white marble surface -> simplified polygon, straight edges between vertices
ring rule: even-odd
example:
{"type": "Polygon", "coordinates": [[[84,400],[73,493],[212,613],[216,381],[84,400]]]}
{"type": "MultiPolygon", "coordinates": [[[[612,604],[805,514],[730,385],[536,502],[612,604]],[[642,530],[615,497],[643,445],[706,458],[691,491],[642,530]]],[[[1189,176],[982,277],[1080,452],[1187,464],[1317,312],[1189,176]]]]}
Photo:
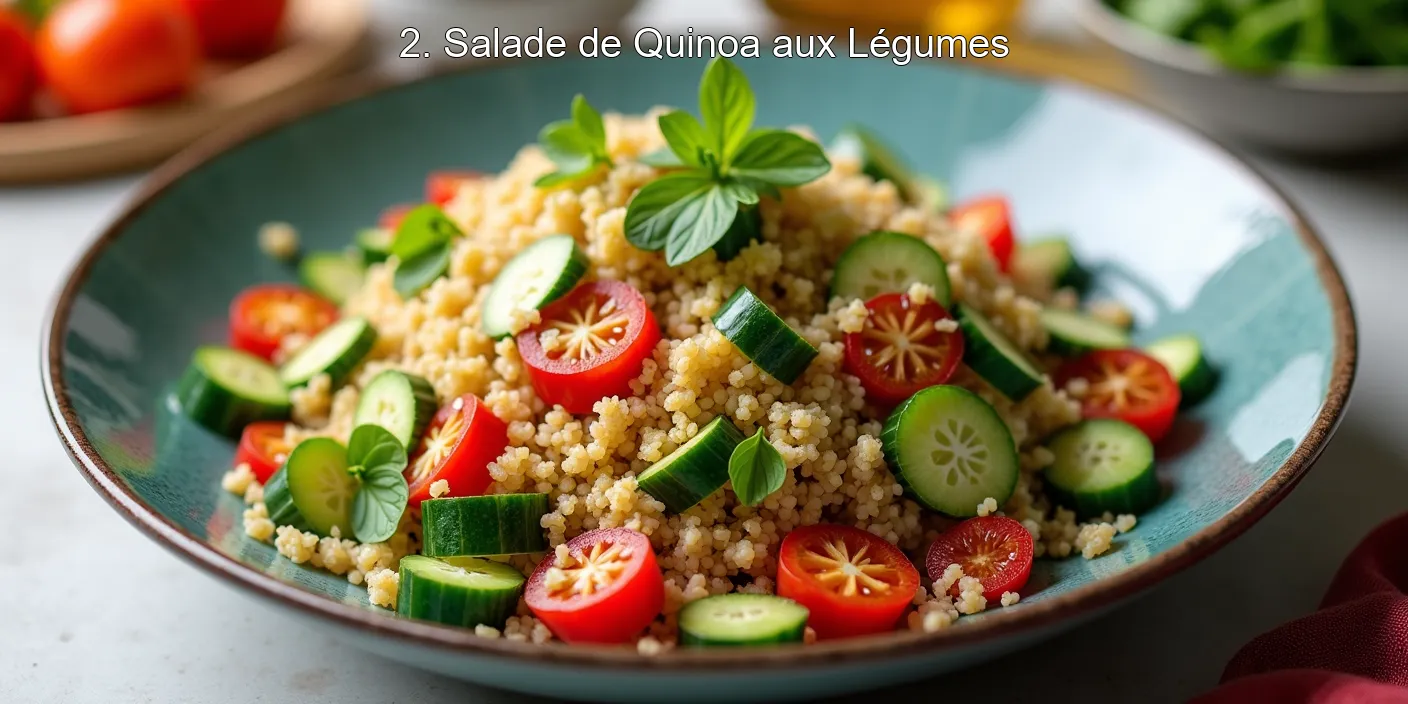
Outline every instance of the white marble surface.
{"type": "MultiPolygon", "coordinates": [[[[91,491],[68,461],[50,427],[37,381],[37,338],[46,306],[76,252],[135,189],[135,176],[61,187],[0,189],[0,236],[13,262],[0,284],[0,390],[0,444],[7,456],[0,469],[0,700],[19,702],[244,702],[293,703],[418,702],[423,704],[528,701],[523,697],[485,689],[391,664],[280,618],[275,612],[178,561],[127,525],[91,491]]],[[[1404,509],[1408,489],[1408,441],[1399,415],[1408,407],[1408,379],[1403,372],[1400,352],[1408,346],[1401,301],[1404,262],[1408,262],[1408,159],[1393,165],[1325,170],[1259,160],[1324,230],[1349,282],[1361,325],[1361,368],[1353,404],[1335,440],[1304,483],[1266,519],[1219,554],[1173,578],[1153,593],[1114,614],[1037,648],[972,670],[888,692],[902,700],[936,694],[1016,701],[1179,701],[1214,684],[1226,660],[1248,637],[1314,608],[1340,559],[1371,525],[1404,509]]],[[[643,23],[668,22],[681,0],[648,3],[637,15],[643,23]]]]}

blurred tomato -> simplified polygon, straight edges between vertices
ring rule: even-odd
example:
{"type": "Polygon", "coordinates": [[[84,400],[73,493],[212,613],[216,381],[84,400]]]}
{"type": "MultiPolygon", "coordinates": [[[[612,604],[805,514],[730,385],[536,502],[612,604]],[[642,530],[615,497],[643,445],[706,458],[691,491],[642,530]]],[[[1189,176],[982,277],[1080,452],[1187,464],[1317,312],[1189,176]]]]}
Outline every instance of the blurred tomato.
{"type": "Polygon", "coordinates": [[[73,112],[83,113],[126,107],[180,95],[194,85],[201,60],[199,41],[193,19],[173,0],[68,0],[54,9],[41,27],[37,40],[39,61],[44,78],[61,101],[73,112]]]}
{"type": "Polygon", "coordinates": [[[287,6],[286,0],[180,0],[194,18],[206,56],[224,58],[243,58],[257,56],[268,52],[274,47],[287,6]]]}
{"type": "Polygon", "coordinates": [[[23,17],[0,5],[0,121],[20,118],[27,114],[36,81],[36,66],[33,47],[27,25],[23,17]]]}

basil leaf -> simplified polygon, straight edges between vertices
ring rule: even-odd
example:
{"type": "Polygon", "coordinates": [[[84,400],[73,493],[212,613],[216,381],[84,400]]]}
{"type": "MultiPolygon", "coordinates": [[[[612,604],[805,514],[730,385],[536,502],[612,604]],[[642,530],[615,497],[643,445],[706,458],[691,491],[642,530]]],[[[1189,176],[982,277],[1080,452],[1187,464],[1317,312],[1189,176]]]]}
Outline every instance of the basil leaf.
{"type": "Polygon", "coordinates": [[[725,194],[734,199],[742,205],[753,205],[757,203],[759,199],[759,194],[750,184],[732,179],[730,179],[721,184],[725,194]]]}
{"type": "Polygon", "coordinates": [[[410,211],[398,226],[396,234],[391,246],[391,253],[404,262],[462,235],[462,230],[435,204],[424,204],[410,211]]]}
{"type": "Polygon", "coordinates": [[[755,97],[745,75],[732,62],[724,58],[711,59],[700,82],[700,109],[705,127],[713,139],[716,154],[727,164],[749,132],[755,117],[755,97]]]}
{"type": "Polygon", "coordinates": [[[778,186],[798,186],[815,180],[830,171],[830,163],[820,145],[791,132],[780,130],[761,130],[751,134],[739,149],[731,163],[730,174],[756,179],[778,186]]]}
{"type": "Polygon", "coordinates": [[[633,246],[648,251],[656,251],[665,248],[677,214],[688,204],[689,199],[713,187],[714,183],[708,175],[695,171],[687,171],[663,176],[647,184],[638,191],[629,203],[624,224],[626,238],[633,246]]]}
{"type": "Polygon", "coordinates": [[[755,506],[761,503],[770,495],[780,489],[786,480],[787,470],[783,458],[773,445],[767,441],[761,426],[755,435],[745,440],[734,448],[729,461],[729,474],[733,490],[741,503],[748,506],[755,506]]]}
{"type": "Polygon", "coordinates": [[[393,276],[393,287],[403,299],[408,300],[424,289],[448,271],[452,244],[448,240],[407,259],[399,260],[393,276]]]}
{"type": "Polygon", "coordinates": [[[682,111],[674,111],[661,116],[657,122],[671,150],[683,163],[696,166],[702,166],[704,161],[701,155],[710,151],[709,135],[693,116],[682,111]]]}
{"type": "Polygon", "coordinates": [[[379,425],[365,424],[355,428],[350,436],[347,448],[348,465],[362,466],[369,471],[377,467],[389,466],[398,471],[404,471],[407,465],[407,450],[392,433],[379,425]]]}
{"type": "Polygon", "coordinates": [[[714,246],[724,235],[733,222],[738,211],[738,201],[727,195],[720,184],[712,184],[709,188],[682,201],[683,207],[678,210],[667,236],[666,261],[669,266],[677,266],[688,262],[714,246]]]}
{"type": "Polygon", "coordinates": [[[667,147],[640,156],[636,159],[639,163],[658,168],[674,168],[686,166],[672,150],[667,147]]]}
{"type": "Polygon", "coordinates": [[[600,114],[588,103],[583,95],[579,94],[574,97],[571,111],[573,120],[584,136],[590,140],[594,148],[593,153],[603,157],[606,155],[606,135],[604,125],[600,114]]]}
{"type": "Polygon", "coordinates": [[[386,541],[394,535],[408,502],[408,484],[402,472],[384,465],[375,467],[366,467],[361,479],[361,486],[354,498],[352,508],[352,528],[356,539],[363,543],[376,543],[386,541]]]}

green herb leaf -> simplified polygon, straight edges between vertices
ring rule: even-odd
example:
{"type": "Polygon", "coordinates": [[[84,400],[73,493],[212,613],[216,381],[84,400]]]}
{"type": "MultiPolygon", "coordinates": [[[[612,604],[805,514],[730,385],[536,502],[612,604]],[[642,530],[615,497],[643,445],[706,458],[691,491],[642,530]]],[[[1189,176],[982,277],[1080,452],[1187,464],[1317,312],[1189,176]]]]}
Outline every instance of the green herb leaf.
{"type": "Polygon", "coordinates": [[[710,189],[715,185],[709,175],[698,171],[686,171],[667,175],[647,184],[637,192],[628,205],[624,226],[626,239],[637,248],[648,251],[658,251],[666,247],[676,217],[688,204],[689,200],[710,189]]]}
{"type": "Polygon", "coordinates": [[[611,164],[607,149],[605,127],[600,115],[580,94],[574,97],[571,110],[573,119],[553,122],[545,126],[539,133],[539,143],[547,156],[557,167],[555,171],[537,179],[534,186],[546,188],[558,185],[585,176],[598,166],[611,164]]]}
{"type": "Polygon", "coordinates": [[[393,435],[380,426],[367,424],[357,427],[350,437],[348,447],[348,461],[355,467],[360,467],[361,485],[354,499],[352,509],[352,532],[360,543],[373,543],[385,541],[394,534],[408,503],[408,486],[403,473],[407,464],[406,450],[393,435]]]}
{"type": "Polygon", "coordinates": [[[705,70],[700,86],[700,110],[704,125],[713,139],[715,147],[714,151],[725,163],[729,162],[735,151],[744,140],[753,124],[756,108],[754,95],[745,75],[730,60],[723,58],[716,58],[711,60],[705,70]]]}
{"type": "Polygon", "coordinates": [[[758,193],[753,186],[748,183],[735,179],[730,179],[721,184],[725,194],[734,199],[742,205],[753,205],[757,203],[759,199],[758,193]]]}
{"type": "Polygon", "coordinates": [[[729,463],[729,474],[733,490],[741,503],[748,506],[755,506],[761,503],[770,495],[782,487],[786,480],[787,470],[784,460],[776,449],[764,436],[763,429],[759,428],[756,434],[736,446],[731,455],[729,463]]]}
{"type": "Polygon", "coordinates": [[[411,210],[400,223],[391,246],[391,253],[404,262],[464,234],[458,227],[437,205],[427,204],[411,210]]]}
{"type": "Polygon", "coordinates": [[[761,239],[761,218],[757,206],[751,207],[740,207],[734,221],[727,231],[713,247],[719,261],[727,261],[732,259],[752,243],[761,239]]]}
{"type": "Polygon", "coordinates": [[[408,300],[429,286],[449,270],[452,242],[446,241],[432,247],[412,257],[398,261],[393,277],[393,287],[404,300],[408,300]]]}
{"type": "Polygon", "coordinates": [[[710,136],[693,116],[681,111],[674,111],[661,116],[657,122],[673,154],[677,155],[680,162],[695,166],[704,166],[703,154],[711,152],[710,136]]]}
{"type": "Polygon", "coordinates": [[[367,470],[382,466],[392,466],[398,471],[404,471],[408,461],[406,449],[392,433],[379,425],[365,424],[355,428],[349,439],[347,453],[349,465],[360,466],[367,470]]]}
{"type": "Polygon", "coordinates": [[[658,168],[676,168],[686,166],[670,148],[667,147],[639,156],[637,160],[639,163],[658,168]]]}
{"type": "Polygon", "coordinates": [[[711,248],[722,238],[734,221],[739,206],[738,201],[726,194],[722,185],[713,184],[706,190],[683,201],[683,207],[678,211],[667,235],[666,260],[670,266],[677,266],[688,262],[711,248]]]}
{"type": "Polygon", "coordinates": [[[597,149],[596,154],[604,158],[607,154],[606,147],[606,133],[601,116],[587,101],[583,95],[579,94],[574,97],[572,105],[572,118],[581,131],[597,149]]]}
{"type": "Polygon", "coordinates": [[[829,172],[831,165],[820,145],[791,132],[783,130],[759,130],[749,135],[734,157],[730,171],[734,175],[755,179],[779,186],[798,186],[814,180],[829,172]]]}

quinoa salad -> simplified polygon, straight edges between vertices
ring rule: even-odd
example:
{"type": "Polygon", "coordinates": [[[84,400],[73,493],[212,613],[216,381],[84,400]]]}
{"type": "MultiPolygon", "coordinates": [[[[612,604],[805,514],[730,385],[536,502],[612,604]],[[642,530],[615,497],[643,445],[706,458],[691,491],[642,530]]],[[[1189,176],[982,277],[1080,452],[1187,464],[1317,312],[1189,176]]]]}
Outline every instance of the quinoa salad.
{"type": "Polygon", "coordinates": [[[850,125],[826,148],[804,127],[755,127],[755,97],[738,67],[716,58],[701,77],[699,114],[659,107],[643,117],[600,113],[581,95],[500,173],[438,172],[428,178],[424,204],[391,207],[343,252],[303,252],[294,226],[271,222],[258,234],[259,247],[298,270],[302,284],[253,285],[230,304],[230,346],[198,348],[175,393],[183,413],[239,443],[221,487],[244,498],[244,532],[293,562],[365,585],[371,605],[493,638],[621,645],[652,655],[677,647],[733,647],[815,642],[904,629],[936,633],[967,615],[1019,603],[1036,559],[1096,559],[1162,498],[1153,455],[1179,410],[1212,392],[1216,376],[1195,336],[1180,335],[1135,348],[1130,312],[1116,301],[1085,295],[1093,281],[1064,238],[1017,233],[1007,200],[996,194],[949,206],[941,184],[910,169],[900,151],[865,126],[850,125]]]}

